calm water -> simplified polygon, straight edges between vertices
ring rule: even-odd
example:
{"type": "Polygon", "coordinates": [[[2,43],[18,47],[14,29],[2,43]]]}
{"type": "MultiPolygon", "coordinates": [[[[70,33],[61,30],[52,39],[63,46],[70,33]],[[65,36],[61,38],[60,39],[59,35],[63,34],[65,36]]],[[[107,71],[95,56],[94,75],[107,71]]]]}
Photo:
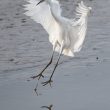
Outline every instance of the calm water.
{"type": "MultiPolygon", "coordinates": [[[[102,110],[107,109],[105,110],[110,110],[110,59],[110,14],[109,12],[110,8],[110,0],[94,0],[90,1],[88,0],[84,0],[84,2],[93,8],[91,15],[89,17],[88,28],[88,32],[81,52],[77,53],[75,57],[71,58],[64,56],[61,59],[60,64],[55,73],[53,78],[54,82],[51,89],[49,86],[43,87],[39,84],[38,91],[39,96],[36,95],[33,89],[36,86],[37,80],[27,81],[31,75],[38,74],[48,61],[50,57],[52,48],[51,44],[48,41],[48,36],[42,27],[38,24],[37,24],[27,16],[23,15],[24,11],[22,5],[26,3],[22,0],[1,0],[0,3],[0,110],[40,110],[43,105],[49,106],[47,105],[53,104],[53,110],[102,110]],[[50,52],[47,51],[50,50],[50,52]]],[[[63,16],[74,17],[74,9],[75,9],[74,5],[77,1],[69,0],[61,0],[63,11],[63,16]]],[[[47,76],[45,80],[47,80],[54,66],[53,64],[46,72],[46,76],[47,76]]],[[[58,55],[56,52],[54,62],[54,64],[56,60],[58,55]]]]}

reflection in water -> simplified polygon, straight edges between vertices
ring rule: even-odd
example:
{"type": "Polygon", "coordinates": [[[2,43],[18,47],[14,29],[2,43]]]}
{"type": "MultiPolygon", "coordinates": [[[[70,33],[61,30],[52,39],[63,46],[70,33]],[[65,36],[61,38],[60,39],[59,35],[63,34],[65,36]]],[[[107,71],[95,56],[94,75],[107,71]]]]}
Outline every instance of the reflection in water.
{"type": "MultiPolygon", "coordinates": [[[[37,95],[37,96],[41,94],[38,93],[39,83],[40,79],[38,79],[37,83],[34,89],[34,90],[37,95]]],[[[52,87],[51,83],[50,86],[51,87],[52,87]]],[[[40,82],[41,84],[43,83],[41,82],[40,82]]],[[[43,86],[44,86],[44,85],[43,84],[43,86]]]]}
{"type": "Polygon", "coordinates": [[[38,97],[38,81],[34,90],[38,97]]]}
{"type": "Polygon", "coordinates": [[[52,110],[53,105],[52,104],[49,106],[43,106],[40,108],[45,108],[49,110],[52,110]]]}

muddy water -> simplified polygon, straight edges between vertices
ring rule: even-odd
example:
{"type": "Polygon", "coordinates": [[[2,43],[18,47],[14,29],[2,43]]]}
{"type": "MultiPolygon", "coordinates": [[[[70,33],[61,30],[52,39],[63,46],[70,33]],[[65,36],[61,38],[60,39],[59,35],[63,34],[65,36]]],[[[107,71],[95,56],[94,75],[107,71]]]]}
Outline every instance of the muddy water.
{"type": "MultiPolygon", "coordinates": [[[[84,0],[84,2],[93,8],[91,15],[89,17],[88,28],[88,32],[81,52],[77,53],[75,57],[71,58],[64,56],[62,56],[59,67],[57,69],[53,78],[54,82],[52,88],[48,87],[43,87],[39,84],[38,91],[39,96],[37,96],[33,90],[36,84],[36,80],[27,82],[27,79],[32,75],[39,73],[40,71],[45,65],[48,61],[51,54],[52,47],[48,40],[48,36],[44,29],[38,24],[37,24],[27,16],[23,15],[24,11],[22,5],[26,3],[25,1],[21,0],[1,0],[0,3],[0,110],[40,110],[42,105],[48,105],[53,104],[53,110],[102,110],[104,109],[109,110],[110,108],[110,57],[110,12],[109,14],[110,6],[110,0],[84,0]]],[[[74,12],[76,1],[70,0],[61,0],[63,11],[63,16],[74,17],[74,12]]],[[[53,69],[54,65],[52,65],[46,72],[46,80],[53,69]]],[[[58,55],[56,52],[54,62],[55,64],[58,55]]]]}

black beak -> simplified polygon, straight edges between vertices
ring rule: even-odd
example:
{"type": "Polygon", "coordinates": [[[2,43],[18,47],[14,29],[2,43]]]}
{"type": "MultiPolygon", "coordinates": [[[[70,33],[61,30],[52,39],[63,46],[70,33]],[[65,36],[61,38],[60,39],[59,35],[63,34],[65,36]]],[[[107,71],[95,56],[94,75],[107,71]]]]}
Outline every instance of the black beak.
{"type": "Polygon", "coordinates": [[[36,6],[45,1],[46,0],[42,0],[36,4],[36,6]]]}

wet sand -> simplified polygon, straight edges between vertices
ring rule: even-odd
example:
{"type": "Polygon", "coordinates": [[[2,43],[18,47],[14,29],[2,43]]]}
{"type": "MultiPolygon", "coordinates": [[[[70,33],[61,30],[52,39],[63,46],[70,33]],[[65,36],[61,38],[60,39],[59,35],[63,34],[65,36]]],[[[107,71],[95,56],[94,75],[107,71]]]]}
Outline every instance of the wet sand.
{"type": "MultiPolygon", "coordinates": [[[[50,57],[51,53],[52,47],[48,40],[48,36],[44,29],[40,25],[36,23],[28,17],[23,14],[25,12],[22,5],[26,3],[25,1],[21,0],[1,0],[0,3],[0,110],[41,110],[40,106],[53,104],[53,110],[110,110],[110,48],[110,11],[109,13],[110,7],[110,0],[84,0],[84,2],[93,8],[92,12],[88,20],[88,30],[86,38],[82,49],[79,53],[75,54],[75,58],[71,58],[64,56],[62,56],[59,66],[54,74],[52,88],[48,87],[50,86],[43,87],[39,84],[38,91],[39,96],[36,95],[33,89],[36,86],[37,80],[26,81],[30,78],[29,77],[33,75],[38,74],[48,61],[50,57]]],[[[77,3],[72,0],[62,0],[63,15],[71,17],[74,17],[74,4],[77,3]]],[[[54,63],[46,72],[46,80],[47,80],[54,66],[54,63]]],[[[55,63],[58,56],[56,52],[54,62],[55,63]]]]}

